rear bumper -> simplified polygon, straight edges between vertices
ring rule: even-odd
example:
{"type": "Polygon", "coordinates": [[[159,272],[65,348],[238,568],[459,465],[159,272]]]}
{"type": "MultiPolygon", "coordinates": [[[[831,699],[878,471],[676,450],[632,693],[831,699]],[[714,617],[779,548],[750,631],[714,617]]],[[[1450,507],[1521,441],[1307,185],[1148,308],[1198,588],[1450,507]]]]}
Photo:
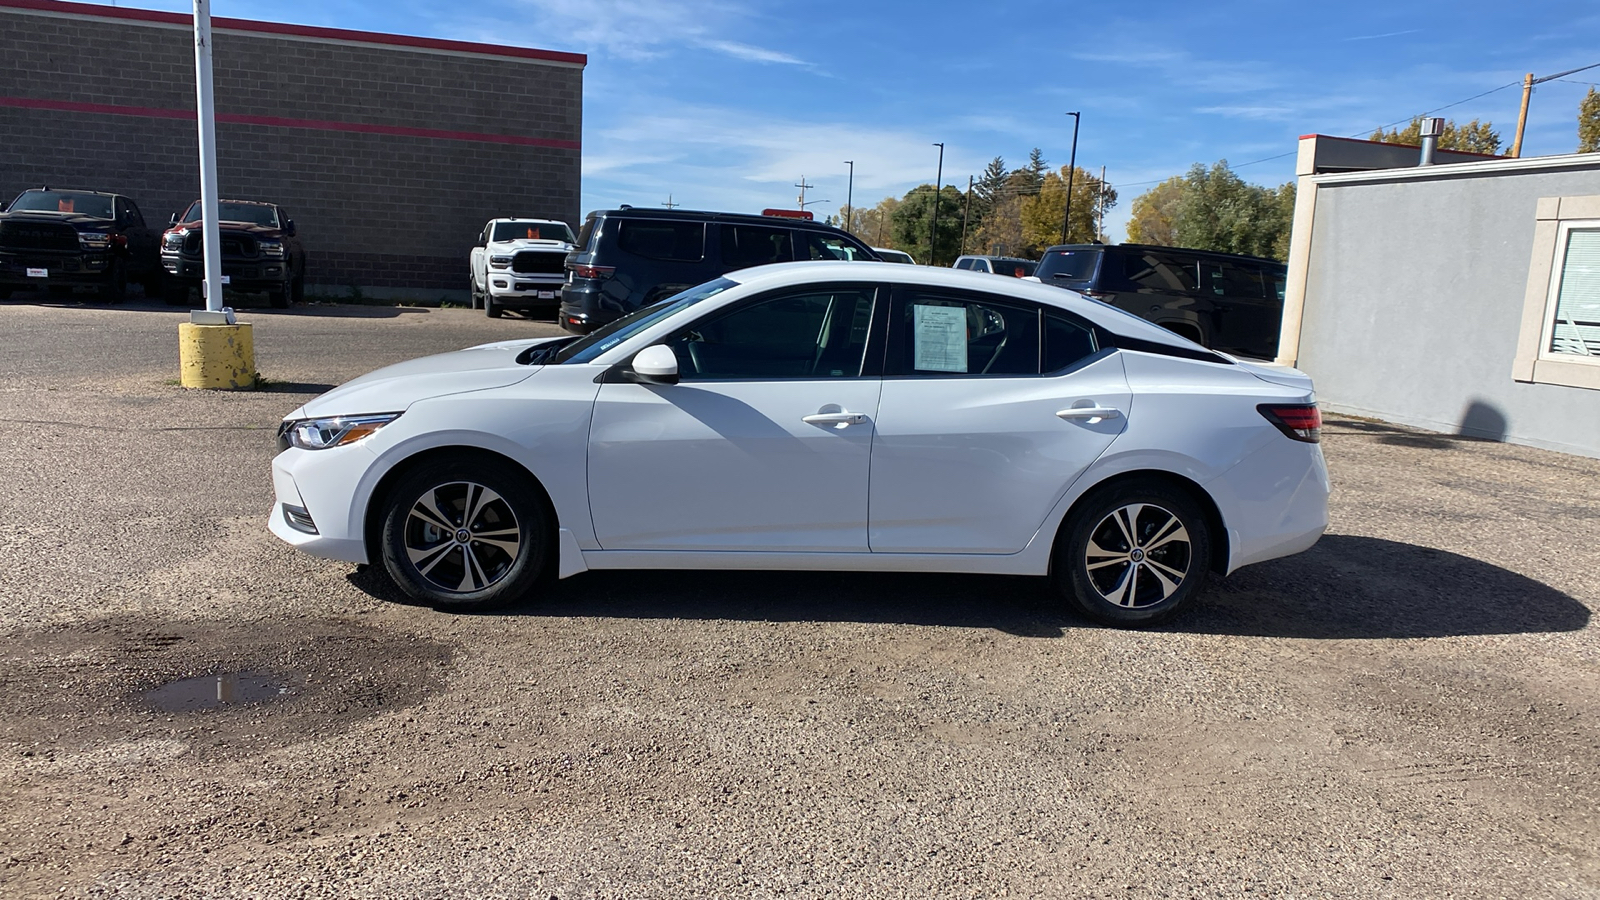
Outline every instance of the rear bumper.
{"type": "Polygon", "coordinates": [[[1205,486],[1219,507],[1227,526],[1230,549],[1228,573],[1247,565],[1296,554],[1312,547],[1328,527],[1328,503],[1331,487],[1320,445],[1297,442],[1285,438],[1272,441],[1205,486]]]}

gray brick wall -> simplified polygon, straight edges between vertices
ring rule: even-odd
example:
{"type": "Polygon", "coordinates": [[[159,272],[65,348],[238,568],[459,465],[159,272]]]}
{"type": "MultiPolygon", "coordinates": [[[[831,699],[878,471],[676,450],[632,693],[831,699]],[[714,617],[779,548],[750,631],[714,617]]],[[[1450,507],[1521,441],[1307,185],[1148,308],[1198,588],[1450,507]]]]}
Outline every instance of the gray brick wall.
{"type": "MultiPolygon", "coordinates": [[[[579,225],[580,151],[503,143],[218,122],[218,179],[222,196],[278,202],[294,217],[308,254],[309,284],[458,289],[466,285],[468,250],[485,220],[498,215],[542,215],[579,225]]],[[[581,140],[582,70],[525,60],[442,54],[385,46],[319,42],[292,37],[219,31],[214,37],[216,113],[515,136],[577,143],[581,140]]],[[[191,32],[158,24],[41,15],[0,5],[0,97],[191,112],[196,106],[191,32]]],[[[7,200],[23,189],[43,184],[116,191],[132,197],[154,225],[198,197],[196,125],[191,119],[0,107],[0,192],[7,200]]]]}

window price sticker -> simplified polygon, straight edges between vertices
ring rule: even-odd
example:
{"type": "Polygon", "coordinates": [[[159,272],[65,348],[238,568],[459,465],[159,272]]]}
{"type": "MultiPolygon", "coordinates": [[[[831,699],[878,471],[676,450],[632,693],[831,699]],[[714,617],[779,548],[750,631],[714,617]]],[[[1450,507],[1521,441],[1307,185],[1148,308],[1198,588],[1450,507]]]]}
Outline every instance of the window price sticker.
{"type": "Polygon", "coordinates": [[[967,318],[965,307],[913,305],[914,358],[913,368],[920,371],[967,373],[967,318]]]}

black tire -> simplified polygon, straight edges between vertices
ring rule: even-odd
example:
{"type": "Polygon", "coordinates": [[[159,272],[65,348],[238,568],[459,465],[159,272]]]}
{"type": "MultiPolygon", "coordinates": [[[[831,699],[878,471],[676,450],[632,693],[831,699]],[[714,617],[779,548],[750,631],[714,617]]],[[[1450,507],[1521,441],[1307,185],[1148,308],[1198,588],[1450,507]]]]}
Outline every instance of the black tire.
{"type": "Polygon", "coordinates": [[[477,287],[475,279],[469,279],[469,286],[470,308],[476,310],[480,308],[482,301],[482,297],[477,287]]]}
{"type": "Polygon", "coordinates": [[[164,288],[167,280],[163,269],[158,268],[140,280],[146,301],[152,301],[159,297],[163,296],[164,288]]]}
{"type": "Polygon", "coordinates": [[[305,295],[305,284],[303,272],[292,279],[290,291],[290,300],[295,304],[303,304],[305,295]]]}
{"type": "Polygon", "coordinates": [[[439,608],[482,609],[497,607],[524,598],[544,573],[553,527],[544,499],[529,475],[501,462],[471,457],[427,462],[406,474],[387,494],[381,520],[381,553],[384,571],[400,591],[416,601],[439,608]],[[470,504],[477,507],[472,521],[463,521],[470,504]],[[450,519],[439,523],[440,512],[450,519]],[[443,525],[455,526],[452,534],[443,525]]]}
{"type": "Polygon", "coordinates": [[[162,298],[168,306],[187,306],[190,301],[191,288],[188,283],[176,278],[170,278],[165,281],[162,290],[162,298]]]}
{"type": "Polygon", "coordinates": [[[268,301],[271,307],[277,309],[288,309],[290,295],[292,288],[289,282],[285,281],[282,285],[268,290],[267,295],[268,301]]]}
{"type": "Polygon", "coordinates": [[[1191,602],[1203,585],[1210,564],[1211,538],[1204,511],[1189,494],[1167,483],[1152,479],[1124,482],[1093,491],[1077,504],[1058,544],[1052,572],[1057,586],[1071,605],[1087,617],[1101,623],[1121,627],[1149,626],[1170,618],[1191,602]]]}
{"type": "Polygon", "coordinates": [[[492,318],[501,318],[504,314],[504,309],[496,305],[492,294],[485,292],[483,296],[484,302],[484,307],[487,317],[492,318]]]}
{"type": "Polygon", "coordinates": [[[108,303],[121,303],[126,299],[128,278],[126,261],[114,257],[110,264],[100,287],[99,296],[102,301],[108,303]]]}

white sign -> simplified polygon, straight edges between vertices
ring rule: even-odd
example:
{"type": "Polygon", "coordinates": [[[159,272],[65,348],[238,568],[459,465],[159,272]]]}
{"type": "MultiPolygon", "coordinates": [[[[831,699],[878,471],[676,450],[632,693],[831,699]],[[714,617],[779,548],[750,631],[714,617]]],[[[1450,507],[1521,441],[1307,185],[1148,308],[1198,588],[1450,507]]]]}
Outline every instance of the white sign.
{"type": "Polygon", "coordinates": [[[537,296],[541,299],[553,299],[556,294],[552,291],[540,291],[537,296]]]}
{"type": "Polygon", "coordinates": [[[221,284],[227,285],[231,283],[231,276],[223,275],[221,278],[221,284]]]}
{"type": "Polygon", "coordinates": [[[965,307],[913,305],[914,369],[921,371],[956,372],[967,372],[967,317],[965,307]]]}
{"type": "Polygon", "coordinates": [[[26,276],[30,278],[48,278],[48,272],[47,268],[30,268],[32,267],[26,269],[26,276]]]}

